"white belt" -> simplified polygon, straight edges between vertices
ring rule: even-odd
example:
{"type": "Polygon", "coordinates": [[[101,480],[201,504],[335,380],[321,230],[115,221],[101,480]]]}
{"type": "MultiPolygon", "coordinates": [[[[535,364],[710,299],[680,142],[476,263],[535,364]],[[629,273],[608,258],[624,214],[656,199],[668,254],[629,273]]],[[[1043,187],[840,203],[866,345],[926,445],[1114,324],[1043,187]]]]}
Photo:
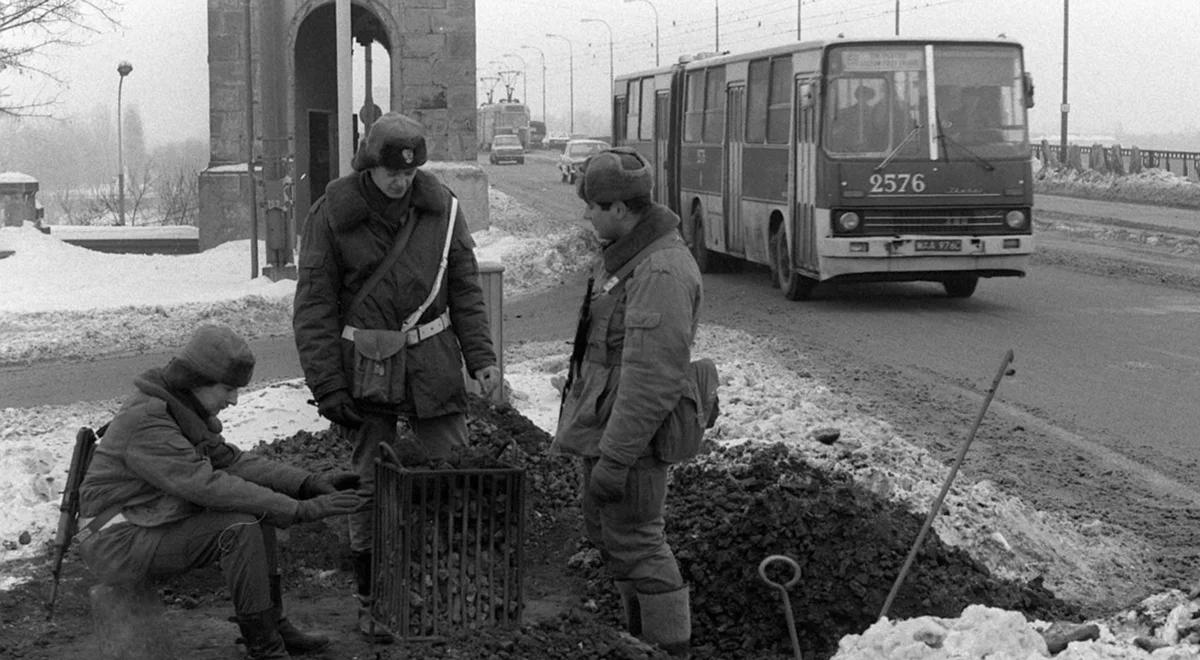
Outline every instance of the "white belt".
{"type": "MultiPolygon", "coordinates": [[[[434,336],[450,327],[450,316],[448,308],[438,318],[410,330],[406,334],[406,345],[411,346],[434,336]]],[[[358,328],[347,325],[343,330],[341,335],[343,339],[353,341],[358,328]]]]}
{"type": "MultiPolygon", "coordinates": [[[[97,533],[118,524],[128,522],[123,513],[119,512],[97,529],[90,533],[97,533]]],[[[88,518],[84,519],[80,519],[78,523],[77,528],[81,530],[85,529],[91,522],[95,518],[88,518]]]]}

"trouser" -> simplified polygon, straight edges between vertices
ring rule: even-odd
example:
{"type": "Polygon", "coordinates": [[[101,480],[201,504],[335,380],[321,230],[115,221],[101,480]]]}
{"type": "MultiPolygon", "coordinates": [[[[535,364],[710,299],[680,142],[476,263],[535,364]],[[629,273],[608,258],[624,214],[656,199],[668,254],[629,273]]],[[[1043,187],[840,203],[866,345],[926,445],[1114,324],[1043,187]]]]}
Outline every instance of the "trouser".
{"type": "Polygon", "coordinates": [[[624,497],[620,502],[605,504],[598,503],[586,490],[587,478],[597,459],[583,458],[583,489],[582,508],[586,535],[600,551],[614,580],[631,580],[638,592],[649,594],[664,593],[680,589],[684,584],[676,559],[665,537],[664,507],[667,489],[667,464],[649,456],[637,460],[629,470],[624,497]]]}
{"type": "Polygon", "coordinates": [[[272,607],[269,575],[275,571],[276,557],[267,550],[268,539],[274,547],[275,528],[260,524],[255,517],[244,513],[207,511],[161,528],[164,532],[149,565],[150,578],[167,577],[219,562],[237,614],[244,616],[262,612],[272,607]]]}
{"type": "MultiPolygon", "coordinates": [[[[372,551],[374,526],[375,461],[379,456],[379,446],[383,441],[394,447],[398,415],[363,413],[364,422],[359,428],[348,430],[353,447],[352,468],[360,478],[359,494],[365,498],[370,505],[360,512],[348,515],[350,550],[356,553],[372,551]]],[[[452,447],[465,445],[468,435],[465,416],[462,412],[431,418],[420,418],[412,417],[408,419],[417,442],[426,455],[432,458],[439,458],[448,456],[452,447]]]]}

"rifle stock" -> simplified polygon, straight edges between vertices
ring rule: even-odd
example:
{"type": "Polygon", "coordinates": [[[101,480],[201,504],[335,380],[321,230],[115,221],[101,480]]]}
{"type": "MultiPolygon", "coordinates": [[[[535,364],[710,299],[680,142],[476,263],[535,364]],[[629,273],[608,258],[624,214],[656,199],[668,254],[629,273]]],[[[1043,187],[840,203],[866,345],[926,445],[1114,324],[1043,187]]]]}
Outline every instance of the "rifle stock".
{"type": "Polygon", "coordinates": [[[71,541],[75,534],[79,509],[79,491],[94,451],[98,435],[89,427],[81,427],[77,433],[60,506],[60,512],[54,544],[54,553],[52,569],[52,590],[47,605],[47,621],[52,617],[60,580],[62,565],[71,541]]]}

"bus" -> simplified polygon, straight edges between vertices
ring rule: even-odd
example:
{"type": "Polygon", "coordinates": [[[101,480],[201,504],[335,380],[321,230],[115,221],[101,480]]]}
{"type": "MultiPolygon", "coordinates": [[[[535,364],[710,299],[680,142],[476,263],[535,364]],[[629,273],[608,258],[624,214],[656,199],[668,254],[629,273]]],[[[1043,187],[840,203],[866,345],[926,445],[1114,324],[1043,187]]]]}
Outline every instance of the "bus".
{"type": "Polygon", "coordinates": [[[823,282],[928,281],[940,283],[949,297],[971,297],[981,277],[1024,276],[1032,250],[1032,155],[1027,126],[1027,109],[1033,106],[1033,83],[1024,69],[1022,45],[1010,40],[914,39],[897,37],[799,42],[742,54],[712,54],[683,58],[675,64],[615,77],[613,88],[613,144],[633,146],[655,165],[655,198],[683,218],[682,231],[703,273],[726,263],[748,262],[768,267],[772,281],[790,300],[807,300],[823,282]]]}
{"type": "Polygon", "coordinates": [[[478,147],[480,151],[490,150],[494,136],[498,134],[510,134],[517,135],[523,147],[529,150],[531,115],[526,105],[513,101],[501,101],[496,103],[489,103],[481,105],[477,112],[477,125],[478,147]]]}

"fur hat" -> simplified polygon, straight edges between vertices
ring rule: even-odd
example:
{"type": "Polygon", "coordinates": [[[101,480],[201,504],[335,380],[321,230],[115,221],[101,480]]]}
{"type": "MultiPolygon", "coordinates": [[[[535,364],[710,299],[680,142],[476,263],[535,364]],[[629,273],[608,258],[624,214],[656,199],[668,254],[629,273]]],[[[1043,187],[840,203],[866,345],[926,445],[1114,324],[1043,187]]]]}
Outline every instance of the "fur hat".
{"type": "Polygon", "coordinates": [[[629,147],[617,147],[591,155],[584,164],[577,183],[577,195],[586,202],[607,203],[632,199],[641,196],[649,196],[653,188],[653,175],[650,163],[634,149],[629,147]]]}
{"type": "Polygon", "coordinates": [[[380,165],[394,170],[412,169],[424,164],[427,159],[427,152],[424,127],[419,121],[397,112],[390,112],[383,115],[373,123],[361,142],[352,160],[352,166],[355,171],[364,171],[380,165]]]}
{"type": "Polygon", "coordinates": [[[165,379],[174,385],[186,388],[215,384],[222,384],[232,387],[245,387],[251,380],[255,363],[255,359],[246,342],[229,328],[215,325],[205,325],[197,329],[188,343],[169,363],[164,374],[165,379]]]}

